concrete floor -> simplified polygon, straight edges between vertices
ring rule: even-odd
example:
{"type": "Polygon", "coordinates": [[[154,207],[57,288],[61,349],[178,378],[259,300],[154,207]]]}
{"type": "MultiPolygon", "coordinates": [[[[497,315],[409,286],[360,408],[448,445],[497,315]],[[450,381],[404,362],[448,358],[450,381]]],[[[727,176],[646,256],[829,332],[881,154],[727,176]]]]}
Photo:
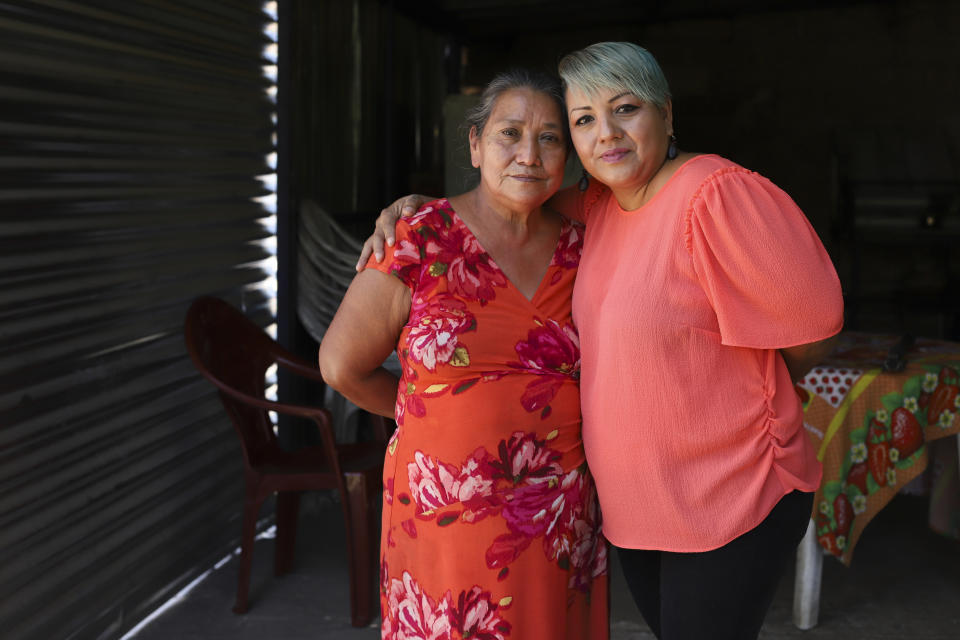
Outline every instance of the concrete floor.
{"type": "MultiPolygon", "coordinates": [[[[792,625],[792,569],[784,579],[760,636],[764,640],[803,638],[807,640],[960,640],[960,543],[935,535],[925,527],[926,500],[910,496],[900,496],[869,526],[859,544],[851,569],[830,558],[825,558],[819,626],[804,633],[792,625]]],[[[273,539],[258,540],[255,547],[250,612],[239,617],[231,612],[236,586],[237,561],[235,557],[215,570],[175,604],[128,638],[140,640],[371,640],[380,638],[376,622],[368,628],[355,629],[350,626],[346,566],[343,551],[343,533],[338,510],[325,495],[306,495],[301,513],[295,571],[279,580],[272,575],[273,539]]],[[[612,553],[611,640],[650,640],[654,638],[636,611],[612,553]]]]}

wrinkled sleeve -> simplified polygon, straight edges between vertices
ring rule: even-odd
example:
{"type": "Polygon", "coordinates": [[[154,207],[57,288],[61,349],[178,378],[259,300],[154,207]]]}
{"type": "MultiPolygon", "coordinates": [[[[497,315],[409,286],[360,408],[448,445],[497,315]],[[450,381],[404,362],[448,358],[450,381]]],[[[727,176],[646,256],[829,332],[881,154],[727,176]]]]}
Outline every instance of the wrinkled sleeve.
{"type": "Polygon", "coordinates": [[[400,218],[396,226],[396,241],[393,247],[384,245],[384,259],[378,263],[372,254],[365,267],[393,275],[400,279],[412,292],[420,280],[422,236],[416,231],[408,220],[400,218]]]}
{"type": "Polygon", "coordinates": [[[768,349],[783,348],[822,340],[840,332],[843,322],[843,303],[840,283],[833,265],[817,234],[799,208],[788,195],[764,177],[741,168],[733,168],[710,175],[694,197],[687,213],[686,240],[696,274],[717,315],[723,345],[768,349]]]}

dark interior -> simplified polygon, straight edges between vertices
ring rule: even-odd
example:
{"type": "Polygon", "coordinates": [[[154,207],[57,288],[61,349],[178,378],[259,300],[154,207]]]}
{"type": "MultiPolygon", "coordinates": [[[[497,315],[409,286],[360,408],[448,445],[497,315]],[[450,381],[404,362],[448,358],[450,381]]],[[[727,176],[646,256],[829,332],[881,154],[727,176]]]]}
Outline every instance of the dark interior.
{"type": "Polygon", "coordinates": [[[951,2],[842,1],[820,2],[728,0],[628,1],[465,0],[367,1],[353,2],[292,2],[291,205],[304,198],[314,199],[363,237],[376,213],[397,196],[410,192],[445,196],[452,164],[463,158],[447,150],[462,135],[451,115],[497,71],[517,64],[552,71],[562,54],[599,40],[630,40],[645,46],[658,58],[672,87],[677,135],[682,149],[721,154],[772,179],[798,202],[828,247],[843,282],[847,305],[846,328],[960,339],[958,267],[954,249],[960,236],[960,188],[957,61],[960,57],[960,10],[951,2]]]}

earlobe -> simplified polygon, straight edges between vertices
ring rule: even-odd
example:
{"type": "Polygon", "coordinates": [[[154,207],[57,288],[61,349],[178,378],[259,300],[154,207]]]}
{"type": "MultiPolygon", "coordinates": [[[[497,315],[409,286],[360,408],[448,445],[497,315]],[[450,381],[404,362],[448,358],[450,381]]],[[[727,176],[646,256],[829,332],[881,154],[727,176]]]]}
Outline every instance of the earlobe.
{"type": "Polygon", "coordinates": [[[479,149],[480,140],[475,126],[471,126],[468,136],[471,160],[471,163],[474,168],[480,168],[479,149]]]}
{"type": "Polygon", "coordinates": [[[672,106],[672,101],[669,97],[662,108],[662,111],[666,126],[668,136],[672,136],[674,133],[673,127],[672,106]]]}

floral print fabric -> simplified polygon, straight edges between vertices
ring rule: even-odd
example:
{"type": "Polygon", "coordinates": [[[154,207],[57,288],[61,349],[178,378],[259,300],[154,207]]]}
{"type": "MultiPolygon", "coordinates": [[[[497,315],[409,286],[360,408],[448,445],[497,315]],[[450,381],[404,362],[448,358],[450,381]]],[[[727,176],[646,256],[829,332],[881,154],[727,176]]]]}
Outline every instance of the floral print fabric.
{"type": "Polygon", "coordinates": [[[399,277],[411,291],[411,312],[397,344],[403,371],[395,407],[398,429],[389,443],[385,466],[380,588],[383,639],[477,640],[602,639],[608,638],[606,556],[594,486],[583,455],[579,401],[579,340],[571,319],[571,296],[582,244],[582,227],[565,222],[555,254],[532,301],[513,286],[445,199],[426,204],[414,217],[399,222],[397,242],[384,261],[367,265],[399,277]]]}

